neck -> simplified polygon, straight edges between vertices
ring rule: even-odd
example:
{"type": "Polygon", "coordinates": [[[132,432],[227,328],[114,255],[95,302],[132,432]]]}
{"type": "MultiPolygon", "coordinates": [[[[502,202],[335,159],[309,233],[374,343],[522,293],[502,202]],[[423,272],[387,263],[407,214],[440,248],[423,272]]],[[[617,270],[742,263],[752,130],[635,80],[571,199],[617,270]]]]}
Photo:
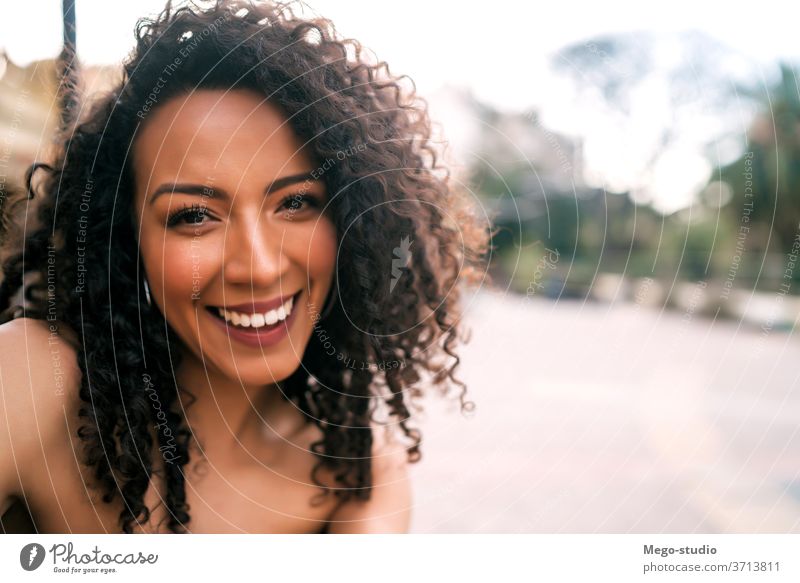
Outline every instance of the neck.
{"type": "Polygon", "coordinates": [[[241,448],[247,434],[270,423],[273,414],[278,411],[282,398],[280,390],[275,384],[255,385],[243,385],[239,379],[232,379],[204,365],[192,354],[188,354],[176,372],[176,377],[188,425],[199,440],[204,451],[220,451],[224,455],[234,449],[241,448]]]}

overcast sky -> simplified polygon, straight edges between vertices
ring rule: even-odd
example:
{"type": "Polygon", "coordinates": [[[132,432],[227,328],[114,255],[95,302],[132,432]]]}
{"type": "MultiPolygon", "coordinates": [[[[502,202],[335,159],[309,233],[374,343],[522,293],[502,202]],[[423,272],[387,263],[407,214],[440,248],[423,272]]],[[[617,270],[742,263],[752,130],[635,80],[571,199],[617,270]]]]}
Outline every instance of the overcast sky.
{"type": "MultiPolygon", "coordinates": [[[[700,30],[755,59],[767,62],[779,57],[800,57],[796,16],[788,14],[791,3],[775,1],[745,2],[702,2],[658,4],[638,1],[579,2],[574,0],[560,0],[545,3],[496,0],[482,5],[459,1],[413,0],[365,3],[340,0],[311,0],[305,4],[318,13],[332,19],[342,34],[360,39],[398,72],[411,74],[422,90],[432,89],[444,81],[472,86],[478,95],[500,106],[526,108],[540,89],[539,75],[545,72],[551,54],[565,45],[603,33],[637,30],[669,31],[691,29],[700,30]]],[[[77,0],[80,57],[87,63],[109,63],[121,60],[132,46],[134,23],[139,16],[160,11],[164,1],[77,0]]],[[[15,61],[22,63],[57,55],[61,39],[60,0],[4,1],[0,13],[0,43],[15,61]]]]}
{"type": "MultiPolygon", "coordinates": [[[[577,111],[574,104],[566,102],[563,83],[554,76],[550,65],[554,53],[564,46],[603,34],[636,31],[662,32],[700,30],[740,55],[748,65],[766,74],[780,58],[800,61],[800,44],[797,40],[797,18],[789,14],[789,3],[776,1],[662,3],[633,1],[580,2],[573,0],[559,0],[545,3],[498,0],[483,4],[454,1],[412,0],[367,3],[338,0],[310,0],[305,4],[318,14],[331,18],[342,35],[356,38],[389,63],[393,73],[411,75],[423,96],[446,84],[468,87],[480,98],[501,109],[522,111],[537,108],[546,124],[559,131],[587,138],[588,164],[602,170],[596,179],[618,189],[630,186],[624,170],[630,166],[626,158],[638,150],[629,143],[623,151],[609,139],[608,120],[599,119],[597,112],[577,111]]],[[[163,4],[161,0],[125,2],[114,0],[77,0],[78,50],[83,63],[118,63],[133,46],[133,27],[138,17],[159,12],[163,4]]],[[[57,55],[61,41],[60,0],[5,1],[0,9],[0,44],[15,62],[22,64],[57,55]]],[[[694,169],[695,177],[688,182],[702,181],[703,165],[685,144],[683,157],[671,156],[673,166],[694,169]]],[[[674,207],[683,204],[688,194],[677,194],[677,188],[690,189],[690,185],[668,185],[663,189],[674,207]]],[[[648,111],[649,98],[640,114],[646,120],[658,113],[648,111]]],[[[665,175],[675,174],[667,168],[665,175]]]]}

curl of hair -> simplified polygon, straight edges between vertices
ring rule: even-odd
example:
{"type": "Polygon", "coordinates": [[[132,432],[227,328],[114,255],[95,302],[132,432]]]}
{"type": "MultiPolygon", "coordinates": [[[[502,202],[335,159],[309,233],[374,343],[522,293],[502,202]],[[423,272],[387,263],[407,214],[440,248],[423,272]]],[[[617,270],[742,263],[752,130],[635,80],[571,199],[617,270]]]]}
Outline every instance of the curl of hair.
{"type": "Polygon", "coordinates": [[[340,247],[334,287],[339,293],[330,313],[318,321],[345,360],[329,356],[314,333],[300,367],[278,386],[323,433],[312,449],[318,460],[311,477],[326,496],[332,491],[341,501],[370,498],[372,430],[379,404],[408,442],[409,461],[419,460],[421,435],[408,423],[423,385],[439,385],[444,396],[457,384],[462,410],[470,407],[464,384],[453,375],[460,361],[455,349],[462,326],[458,309],[462,282],[477,282],[478,265],[491,237],[464,192],[453,186],[449,172],[438,163],[425,102],[391,75],[385,62],[372,63],[356,40],[341,40],[329,20],[297,18],[289,5],[220,0],[208,5],[167,6],[159,16],[136,23],[136,47],[125,62],[122,79],[109,94],[96,99],[59,137],[55,164],[31,166],[26,176],[27,196],[16,203],[31,218],[15,241],[6,241],[0,299],[3,322],[21,315],[42,319],[53,317],[78,335],[75,347],[82,376],[79,390],[85,460],[109,502],[122,498],[121,530],[128,533],[151,516],[144,499],[153,470],[153,448],[172,445],[179,462],[165,466],[168,527],[173,532],[186,532],[190,518],[185,492],[184,467],[189,461],[190,432],[185,422],[174,373],[180,363],[180,341],[158,310],[144,305],[132,207],[134,184],[129,151],[138,127],[152,110],[173,96],[204,88],[253,89],[280,106],[293,130],[319,160],[337,160],[324,175],[340,247]],[[143,384],[147,377],[167,414],[168,432],[150,433],[156,414],[143,384]],[[407,237],[410,266],[390,290],[389,281],[398,244],[407,237]],[[323,467],[334,472],[337,487],[324,486],[318,476],[323,467]],[[363,145],[356,155],[336,157],[345,147],[363,145]],[[160,77],[165,82],[155,97],[152,91],[160,77]],[[23,290],[23,306],[15,305],[14,296],[23,290]]]}

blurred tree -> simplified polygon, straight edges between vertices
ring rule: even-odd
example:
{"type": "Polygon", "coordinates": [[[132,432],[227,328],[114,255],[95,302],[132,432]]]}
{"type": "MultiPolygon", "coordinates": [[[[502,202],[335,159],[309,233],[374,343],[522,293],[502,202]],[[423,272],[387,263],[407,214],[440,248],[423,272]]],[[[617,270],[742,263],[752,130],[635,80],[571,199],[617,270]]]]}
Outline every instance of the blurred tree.
{"type": "MultiPolygon", "coordinates": [[[[745,153],[735,161],[719,169],[718,176],[730,185],[733,194],[731,203],[725,207],[730,219],[739,224],[750,228],[748,235],[748,248],[757,247],[767,251],[775,242],[779,252],[789,253],[800,230],[800,87],[798,83],[798,70],[783,62],[780,66],[780,77],[774,85],[763,90],[750,89],[750,93],[760,97],[761,109],[749,127],[745,153]]],[[[794,279],[800,282],[800,268],[794,270],[794,279]]]]}
{"type": "Polygon", "coordinates": [[[654,179],[660,164],[669,161],[670,156],[696,151],[696,159],[703,161],[702,147],[719,139],[740,116],[741,101],[730,91],[733,79],[748,72],[734,52],[703,33],[687,32],[660,35],[649,31],[601,36],[569,45],[555,54],[551,64],[554,70],[573,82],[575,109],[587,111],[607,122],[605,126],[625,139],[633,155],[626,159],[624,177],[616,176],[612,169],[600,169],[601,181],[618,190],[637,191],[637,201],[655,200],[657,183],[654,179]]]}

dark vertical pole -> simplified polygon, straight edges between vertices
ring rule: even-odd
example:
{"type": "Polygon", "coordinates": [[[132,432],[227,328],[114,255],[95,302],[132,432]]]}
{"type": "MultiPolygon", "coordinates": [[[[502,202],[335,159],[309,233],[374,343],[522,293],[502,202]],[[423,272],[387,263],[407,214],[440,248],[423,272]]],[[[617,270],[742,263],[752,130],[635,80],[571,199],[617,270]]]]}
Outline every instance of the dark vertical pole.
{"type": "Polygon", "coordinates": [[[61,113],[61,128],[68,128],[71,124],[79,100],[78,83],[78,64],[76,54],[76,27],[75,0],[62,0],[63,42],[62,50],[58,60],[57,68],[59,79],[58,95],[61,113]]]}
{"type": "Polygon", "coordinates": [[[75,15],[74,0],[62,0],[63,37],[63,43],[64,47],[76,47],[76,20],[75,15]]]}

